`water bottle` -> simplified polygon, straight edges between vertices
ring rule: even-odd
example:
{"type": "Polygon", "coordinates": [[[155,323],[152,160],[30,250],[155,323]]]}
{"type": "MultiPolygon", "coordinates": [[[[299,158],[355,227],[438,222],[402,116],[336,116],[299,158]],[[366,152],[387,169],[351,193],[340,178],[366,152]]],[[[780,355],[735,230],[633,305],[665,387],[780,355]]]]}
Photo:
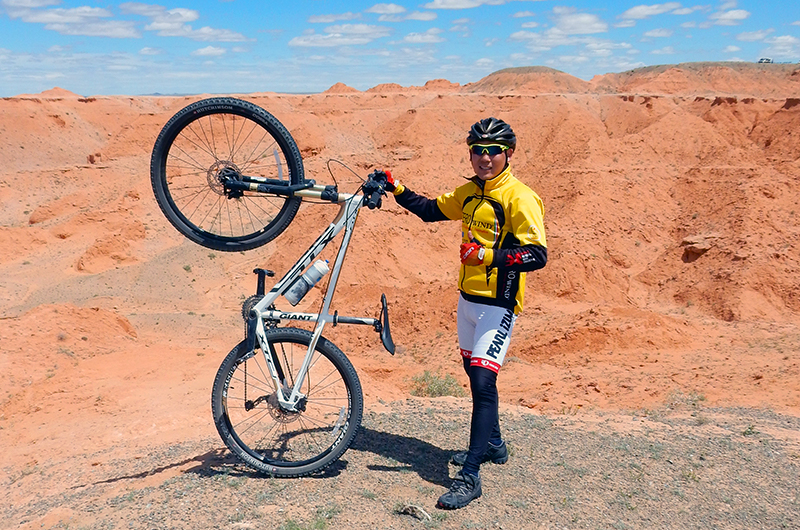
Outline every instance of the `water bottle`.
{"type": "Polygon", "coordinates": [[[328,264],[328,260],[317,260],[292,286],[283,296],[290,302],[292,306],[296,306],[313,286],[330,270],[328,264]]]}

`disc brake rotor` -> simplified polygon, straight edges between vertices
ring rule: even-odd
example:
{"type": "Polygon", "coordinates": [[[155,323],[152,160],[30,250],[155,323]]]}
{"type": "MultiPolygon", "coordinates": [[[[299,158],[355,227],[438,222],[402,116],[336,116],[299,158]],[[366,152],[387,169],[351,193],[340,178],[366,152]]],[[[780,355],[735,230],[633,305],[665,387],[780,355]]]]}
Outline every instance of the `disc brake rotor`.
{"type": "Polygon", "coordinates": [[[225,195],[224,181],[228,180],[239,180],[241,174],[239,168],[231,162],[226,160],[217,160],[207,171],[207,182],[212,190],[219,195],[225,195]]]}

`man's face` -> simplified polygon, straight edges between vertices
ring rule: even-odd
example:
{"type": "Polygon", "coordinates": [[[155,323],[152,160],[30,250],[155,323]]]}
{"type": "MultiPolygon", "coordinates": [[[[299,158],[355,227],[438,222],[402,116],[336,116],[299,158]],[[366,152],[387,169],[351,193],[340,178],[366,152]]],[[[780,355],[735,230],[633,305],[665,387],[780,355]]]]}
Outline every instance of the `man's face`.
{"type": "Polygon", "coordinates": [[[470,146],[470,160],[476,176],[485,181],[493,178],[503,171],[506,164],[507,159],[511,159],[513,153],[513,149],[503,149],[496,144],[474,144],[470,146]]]}

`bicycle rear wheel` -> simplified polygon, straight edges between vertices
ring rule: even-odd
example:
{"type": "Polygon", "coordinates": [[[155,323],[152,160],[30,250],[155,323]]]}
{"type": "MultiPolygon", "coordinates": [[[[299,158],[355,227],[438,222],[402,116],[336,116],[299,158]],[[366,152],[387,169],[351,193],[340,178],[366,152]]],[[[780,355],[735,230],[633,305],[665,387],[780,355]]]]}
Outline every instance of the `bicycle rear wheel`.
{"type": "Polygon", "coordinates": [[[286,128],[272,115],[252,103],[232,98],[210,98],[193,103],[180,111],[165,125],[155,143],[151,159],[151,182],[157,202],[170,223],[187,238],[206,247],[222,251],[239,251],[252,249],[265,244],[281,234],[292,221],[302,199],[247,191],[236,193],[226,192],[223,183],[226,178],[239,179],[242,175],[280,180],[288,185],[304,183],[302,158],[295,142],[286,128]]]}
{"type": "MultiPolygon", "coordinates": [[[[246,356],[244,341],[235,347],[224,360],[215,378],[212,394],[212,410],[216,427],[226,446],[247,465],[257,470],[274,476],[293,477],[308,475],[321,470],[338,460],[351,444],[360,426],[363,410],[363,395],[355,369],[339,348],[325,338],[319,338],[301,391],[306,397],[301,411],[293,412],[283,410],[278,403],[274,386],[262,351],[257,347],[254,356],[246,356]]],[[[290,391],[294,387],[296,374],[302,364],[312,338],[311,331],[293,328],[273,328],[266,331],[276,364],[280,364],[285,380],[284,387],[290,391]]]]}

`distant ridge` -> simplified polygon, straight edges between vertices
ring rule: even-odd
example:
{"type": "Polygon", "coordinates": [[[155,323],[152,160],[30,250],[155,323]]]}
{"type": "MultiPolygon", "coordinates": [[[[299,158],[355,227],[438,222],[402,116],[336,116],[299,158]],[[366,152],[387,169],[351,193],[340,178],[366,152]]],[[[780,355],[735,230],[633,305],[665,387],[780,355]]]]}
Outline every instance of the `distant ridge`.
{"type": "Polygon", "coordinates": [[[540,66],[529,66],[502,69],[486,76],[476,83],[467,84],[462,88],[462,92],[475,93],[587,93],[593,91],[590,83],[566,73],[552,68],[540,66]]]}
{"type": "MultiPolygon", "coordinates": [[[[395,83],[382,83],[363,91],[367,93],[391,93],[424,91],[473,94],[517,95],[554,94],[627,94],[693,96],[726,96],[768,98],[800,98],[800,63],[705,62],[694,62],[647,66],[617,73],[598,75],[587,81],[550,67],[542,66],[528,66],[507,68],[496,71],[475,82],[462,85],[443,79],[428,80],[423,86],[405,86],[395,83]]],[[[55,87],[37,94],[19,94],[10,98],[68,99],[85,97],[59,87],[55,87]]],[[[321,94],[359,94],[363,92],[338,81],[321,94]]],[[[171,94],[151,93],[143,96],[164,97],[186,97],[200,94],[171,94]]],[[[295,93],[285,92],[286,95],[309,95],[314,93],[303,92],[295,93]]],[[[221,93],[218,95],[232,95],[235,93],[221,93]]]]}
{"type": "Polygon", "coordinates": [[[546,94],[551,93],[576,94],[595,93],[602,94],[625,93],[637,93],[655,95],[681,95],[685,96],[734,95],[749,97],[800,97],[800,65],[785,63],[697,62],[648,66],[627,71],[596,76],[588,82],[561,71],[549,67],[537,66],[507,68],[491,73],[477,82],[464,85],[460,91],[468,93],[509,94],[546,94]]]}
{"type": "Polygon", "coordinates": [[[358,93],[358,90],[343,83],[337,82],[329,88],[321,93],[329,94],[334,93],[332,94],[351,93],[358,93]]]}
{"type": "Polygon", "coordinates": [[[695,62],[652,66],[640,68],[624,72],[607,74],[596,77],[591,81],[597,92],[666,94],[679,95],[732,95],[762,97],[800,97],[800,65],[795,64],[734,62],[695,62]]]}

